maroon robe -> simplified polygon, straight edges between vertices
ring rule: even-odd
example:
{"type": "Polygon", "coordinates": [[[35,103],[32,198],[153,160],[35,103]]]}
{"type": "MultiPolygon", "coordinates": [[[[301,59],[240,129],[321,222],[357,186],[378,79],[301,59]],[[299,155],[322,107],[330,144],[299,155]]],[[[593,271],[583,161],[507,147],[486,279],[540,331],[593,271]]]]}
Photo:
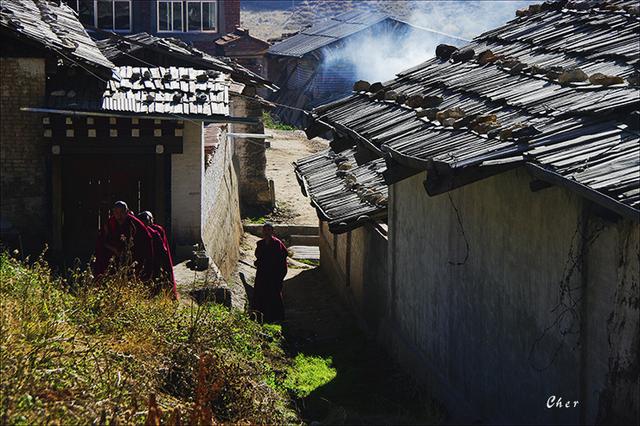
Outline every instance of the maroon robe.
{"type": "Polygon", "coordinates": [[[272,237],[269,242],[265,239],[258,241],[255,253],[256,259],[255,265],[257,269],[254,286],[253,309],[262,313],[264,317],[264,322],[270,322],[279,321],[284,319],[284,309],[282,295],[283,281],[287,272],[287,250],[284,244],[278,238],[272,237]]]}
{"type": "Polygon", "coordinates": [[[157,224],[151,224],[148,226],[154,235],[154,276],[163,281],[167,281],[175,299],[179,299],[173,268],[173,263],[170,248],[165,229],[161,226],[157,224]]]}
{"type": "Polygon", "coordinates": [[[144,224],[131,213],[128,213],[123,224],[119,224],[114,217],[110,217],[98,236],[96,247],[96,257],[94,265],[94,276],[99,277],[108,271],[109,263],[113,258],[116,266],[122,266],[126,262],[136,262],[136,275],[145,282],[153,277],[153,242],[152,235],[144,224]],[[130,258],[126,250],[129,243],[131,246],[130,258]],[[115,248],[117,253],[110,250],[107,246],[115,248]]]}

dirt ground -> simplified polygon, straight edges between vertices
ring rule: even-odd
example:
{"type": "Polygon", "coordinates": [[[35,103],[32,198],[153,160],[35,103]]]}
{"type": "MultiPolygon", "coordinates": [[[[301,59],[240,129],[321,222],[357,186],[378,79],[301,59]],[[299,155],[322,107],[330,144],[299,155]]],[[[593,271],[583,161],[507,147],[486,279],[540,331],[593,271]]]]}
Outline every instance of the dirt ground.
{"type": "Polygon", "coordinates": [[[268,178],[274,180],[277,210],[276,214],[269,218],[270,221],[293,223],[301,225],[317,225],[318,219],[315,209],[311,206],[308,198],[303,196],[295,176],[292,163],[301,158],[328,148],[328,141],[320,138],[308,140],[303,132],[299,130],[289,131],[270,129],[265,129],[266,133],[273,136],[269,141],[271,146],[267,150],[267,168],[266,173],[268,178]]]}

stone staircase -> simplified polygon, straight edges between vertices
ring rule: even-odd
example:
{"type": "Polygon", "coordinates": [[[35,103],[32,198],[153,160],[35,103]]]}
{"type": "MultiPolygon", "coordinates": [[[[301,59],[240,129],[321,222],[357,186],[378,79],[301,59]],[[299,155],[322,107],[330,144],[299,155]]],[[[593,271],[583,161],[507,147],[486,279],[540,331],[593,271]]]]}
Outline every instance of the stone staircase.
{"type": "MultiPolygon", "coordinates": [[[[276,224],[273,224],[274,228],[274,234],[280,238],[286,240],[289,250],[293,253],[292,257],[295,259],[301,259],[315,261],[319,261],[320,256],[319,245],[319,229],[317,225],[276,224]]],[[[261,236],[262,224],[244,224],[244,231],[257,236],[261,236]]]]}

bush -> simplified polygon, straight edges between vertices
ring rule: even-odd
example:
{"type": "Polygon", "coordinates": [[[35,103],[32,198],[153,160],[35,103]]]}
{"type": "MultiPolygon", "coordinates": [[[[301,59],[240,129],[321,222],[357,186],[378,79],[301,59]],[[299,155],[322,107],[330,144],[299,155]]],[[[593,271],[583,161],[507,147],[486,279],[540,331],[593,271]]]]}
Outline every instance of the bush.
{"type": "Polygon", "coordinates": [[[289,131],[296,130],[296,128],[290,125],[284,124],[280,122],[278,118],[273,116],[270,112],[263,112],[263,123],[266,128],[278,130],[282,130],[289,131]]]}
{"type": "Polygon", "coordinates": [[[62,423],[67,424],[160,422],[164,424],[220,422],[289,423],[299,421],[284,386],[289,363],[281,347],[279,329],[258,324],[243,313],[215,305],[202,306],[174,302],[166,295],[151,297],[144,284],[133,280],[125,270],[96,283],[88,272],[76,270],[65,280],[53,276],[46,263],[40,260],[30,265],[17,261],[5,253],[0,256],[0,296],[2,303],[0,334],[0,365],[1,371],[0,424],[62,423]]]}

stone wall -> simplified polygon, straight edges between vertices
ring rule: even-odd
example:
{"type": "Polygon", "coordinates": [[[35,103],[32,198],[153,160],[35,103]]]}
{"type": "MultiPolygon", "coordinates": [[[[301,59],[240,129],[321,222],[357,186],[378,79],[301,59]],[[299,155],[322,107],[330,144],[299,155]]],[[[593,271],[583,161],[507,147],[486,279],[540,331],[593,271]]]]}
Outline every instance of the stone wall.
{"type": "Polygon", "coordinates": [[[214,154],[211,163],[207,165],[204,177],[203,190],[203,227],[202,238],[208,253],[225,278],[228,278],[236,266],[239,256],[240,243],[243,232],[240,214],[239,201],[237,164],[234,160],[234,141],[223,133],[221,137],[221,141],[214,154]]]}
{"type": "MultiPolygon", "coordinates": [[[[47,179],[49,167],[49,151],[43,137],[42,115],[20,111],[21,107],[35,107],[44,105],[45,89],[45,60],[40,58],[0,58],[0,109],[1,113],[0,136],[0,226],[4,228],[10,225],[19,232],[25,252],[38,253],[43,249],[43,242],[50,240],[50,184],[47,179]]],[[[15,235],[4,233],[3,240],[12,247],[18,241],[15,235]]]]}
{"type": "MultiPolygon", "coordinates": [[[[243,213],[258,210],[270,209],[272,203],[268,180],[266,176],[266,151],[264,139],[235,138],[235,154],[238,160],[238,167],[240,198],[240,202],[243,213]]],[[[258,102],[244,96],[255,96],[255,89],[251,87],[246,87],[241,96],[230,92],[231,116],[236,117],[246,117],[262,120],[262,105],[258,102]]],[[[264,125],[260,122],[256,124],[241,124],[235,123],[230,126],[231,132],[238,133],[264,134],[264,125]]]]}
{"type": "Polygon", "coordinates": [[[330,232],[326,222],[320,222],[320,236],[321,268],[347,304],[351,307],[359,321],[361,328],[374,338],[379,335],[380,321],[385,316],[387,279],[387,239],[378,225],[367,225],[354,230],[349,233],[335,235],[330,232]]]}
{"type": "Polygon", "coordinates": [[[390,349],[407,369],[423,379],[462,421],[525,423],[561,423],[630,422],[638,416],[638,301],[640,226],[625,219],[614,223],[594,215],[588,202],[564,188],[554,187],[533,193],[529,189],[530,175],[523,169],[496,176],[435,197],[428,197],[423,187],[424,173],[390,187],[389,222],[389,276],[384,339],[390,349]],[[575,408],[546,408],[550,396],[561,397],[563,401],[580,401],[575,408]]]}
{"type": "Polygon", "coordinates": [[[179,256],[189,252],[192,245],[201,242],[202,222],[203,215],[202,202],[202,182],[204,171],[204,139],[202,122],[194,121],[185,121],[183,135],[183,152],[179,154],[173,154],[171,160],[171,224],[172,238],[179,256]]]}

